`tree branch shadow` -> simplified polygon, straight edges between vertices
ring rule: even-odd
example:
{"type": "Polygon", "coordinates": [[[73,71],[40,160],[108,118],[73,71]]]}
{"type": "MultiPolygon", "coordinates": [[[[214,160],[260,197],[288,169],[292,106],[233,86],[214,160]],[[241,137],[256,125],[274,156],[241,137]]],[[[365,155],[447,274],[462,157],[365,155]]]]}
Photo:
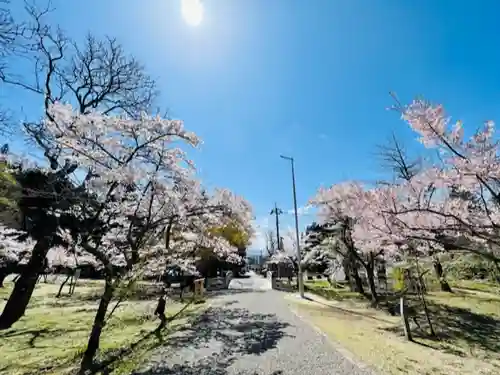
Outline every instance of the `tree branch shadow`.
{"type": "Polygon", "coordinates": [[[437,328],[439,338],[448,341],[465,341],[471,346],[496,353],[500,352],[500,319],[491,316],[478,314],[466,309],[458,307],[446,306],[433,303],[429,305],[432,315],[433,321],[437,328]]]}
{"type": "MultiPolygon", "coordinates": [[[[162,333],[156,329],[149,332],[131,344],[112,353],[107,352],[105,358],[95,364],[92,370],[93,374],[100,372],[107,374],[125,357],[131,354],[143,344],[153,337],[158,339],[148,347],[149,350],[154,349],[162,345],[164,341],[162,333]]],[[[186,310],[191,304],[191,302],[184,305],[182,309],[167,318],[167,324],[164,329],[168,332],[170,328],[169,324],[182,316],[183,317],[188,318],[197,312],[195,311],[190,311],[186,312],[186,310]]]]}
{"type": "Polygon", "coordinates": [[[330,304],[319,301],[315,299],[304,296],[304,299],[315,303],[325,307],[333,311],[334,311],[355,317],[363,318],[367,318],[373,320],[385,323],[391,323],[390,321],[376,317],[368,313],[364,313],[359,311],[355,311],[344,308],[330,304]]]}
{"type": "MultiPolygon", "coordinates": [[[[161,348],[160,353],[156,353],[148,364],[148,368],[134,373],[136,375],[170,374],[185,375],[197,374],[216,375],[228,375],[228,369],[238,357],[246,355],[260,355],[276,347],[279,341],[284,337],[291,337],[283,331],[289,324],[278,320],[274,314],[255,314],[246,309],[226,306],[209,308],[206,312],[193,321],[192,325],[175,332],[161,348]],[[175,353],[179,355],[180,351],[185,350],[191,353],[198,349],[202,351],[208,348],[217,348],[217,352],[195,359],[192,363],[174,364],[169,364],[169,354],[175,353]]],[[[276,375],[282,373],[277,370],[276,375]]]]}
{"type": "MultiPolygon", "coordinates": [[[[429,328],[421,311],[417,316],[422,329],[415,329],[412,333],[417,344],[425,346],[451,354],[463,357],[471,355],[475,356],[474,351],[477,349],[491,353],[500,353],[500,319],[492,316],[479,314],[467,309],[458,307],[439,304],[434,302],[428,301],[428,305],[431,315],[431,320],[434,326],[436,333],[436,337],[431,337],[428,332],[429,328]],[[431,340],[432,344],[425,344],[418,339],[431,340]]],[[[394,327],[386,328],[384,330],[398,334],[402,334],[402,329],[399,325],[394,327]]]]}
{"type": "Polygon", "coordinates": [[[63,335],[69,333],[73,332],[77,332],[85,330],[84,326],[83,328],[67,329],[62,329],[44,328],[29,330],[16,330],[8,331],[4,333],[0,333],[0,338],[7,338],[26,335],[32,336],[27,340],[28,347],[33,348],[35,347],[35,342],[38,338],[42,337],[55,337],[63,335]]]}

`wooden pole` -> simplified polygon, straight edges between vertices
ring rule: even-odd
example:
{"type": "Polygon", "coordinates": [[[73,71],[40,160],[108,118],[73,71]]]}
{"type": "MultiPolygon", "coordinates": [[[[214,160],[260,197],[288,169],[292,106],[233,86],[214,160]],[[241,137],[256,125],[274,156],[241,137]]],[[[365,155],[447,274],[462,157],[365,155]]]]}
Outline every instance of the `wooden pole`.
{"type": "Polygon", "coordinates": [[[409,323],[406,308],[406,303],[404,295],[403,294],[400,298],[400,314],[402,319],[404,332],[405,336],[408,341],[413,341],[412,337],[409,323]]]}

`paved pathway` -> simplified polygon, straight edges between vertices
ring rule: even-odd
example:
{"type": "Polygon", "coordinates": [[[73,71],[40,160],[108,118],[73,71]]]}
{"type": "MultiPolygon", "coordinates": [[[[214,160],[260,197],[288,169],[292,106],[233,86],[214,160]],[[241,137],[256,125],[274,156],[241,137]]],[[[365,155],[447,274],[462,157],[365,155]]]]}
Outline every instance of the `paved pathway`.
{"type": "Polygon", "coordinates": [[[253,276],[248,279],[233,280],[227,294],[216,297],[211,308],[191,326],[173,335],[163,347],[159,348],[147,365],[137,375],[163,374],[168,375],[341,375],[368,375],[367,370],[362,370],[347,360],[329,344],[325,338],[291,312],[281,292],[270,290],[269,282],[257,276],[253,276]]]}

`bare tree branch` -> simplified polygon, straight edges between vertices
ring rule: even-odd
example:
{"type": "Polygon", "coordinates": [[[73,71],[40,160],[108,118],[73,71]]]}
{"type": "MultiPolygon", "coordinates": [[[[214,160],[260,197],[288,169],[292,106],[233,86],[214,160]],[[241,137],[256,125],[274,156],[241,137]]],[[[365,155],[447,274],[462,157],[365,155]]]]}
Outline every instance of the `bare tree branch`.
{"type": "Polygon", "coordinates": [[[382,162],[382,166],[392,171],[397,179],[408,181],[420,171],[422,167],[422,163],[420,159],[410,161],[406,151],[403,145],[396,137],[393,132],[392,136],[387,145],[378,146],[379,153],[378,154],[382,162]]]}
{"type": "MultiPolygon", "coordinates": [[[[101,41],[90,33],[82,46],[69,39],[61,29],[48,23],[47,16],[52,10],[49,2],[46,7],[40,8],[26,1],[25,7],[29,20],[22,30],[24,53],[21,57],[32,66],[33,75],[28,77],[11,74],[2,74],[0,78],[6,84],[43,96],[45,116],[50,119],[49,106],[55,102],[62,101],[72,103],[80,113],[88,113],[93,110],[106,114],[125,114],[136,119],[143,112],[151,112],[158,93],[154,80],[146,74],[143,66],[133,57],[126,54],[121,46],[114,38],[106,37],[101,41]]],[[[54,141],[48,137],[41,122],[27,122],[24,126],[39,147],[41,148],[55,170],[59,167],[56,162],[59,151],[54,141]]]]}
{"type": "MultiPolygon", "coordinates": [[[[18,23],[13,19],[10,8],[10,0],[0,0],[0,80],[3,80],[8,74],[8,59],[19,50],[21,37],[23,29],[23,25],[18,23]]],[[[11,114],[9,110],[0,107],[0,135],[6,136],[11,134],[12,130],[11,114]]]]}

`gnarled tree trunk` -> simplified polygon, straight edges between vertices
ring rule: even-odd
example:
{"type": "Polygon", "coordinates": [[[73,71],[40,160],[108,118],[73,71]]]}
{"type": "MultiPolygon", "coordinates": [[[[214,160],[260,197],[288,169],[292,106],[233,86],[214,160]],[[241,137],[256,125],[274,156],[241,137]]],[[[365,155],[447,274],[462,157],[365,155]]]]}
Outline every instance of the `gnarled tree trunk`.
{"type": "Polygon", "coordinates": [[[72,276],[68,273],[65,280],[61,283],[60,287],[56,296],[56,298],[60,298],[62,294],[63,288],[69,280],[71,277],[72,276]]]}
{"type": "Polygon", "coordinates": [[[9,275],[8,270],[7,268],[1,268],[0,271],[0,288],[4,287],[4,282],[7,276],[9,275]]]}
{"type": "Polygon", "coordinates": [[[377,303],[378,301],[378,296],[376,288],[374,270],[373,264],[367,264],[365,268],[367,277],[368,285],[370,290],[371,298],[372,303],[377,303]]]}
{"type": "Polygon", "coordinates": [[[358,266],[355,257],[351,254],[347,254],[343,262],[344,270],[346,278],[349,282],[349,285],[352,292],[356,292],[364,294],[364,290],[363,283],[358,271],[358,266]]]}
{"type": "Polygon", "coordinates": [[[352,291],[364,294],[364,290],[363,283],[356,266],[351,265],[350,269],[350,273],[351,283],[350,283],[352,291]]]}
{"type": "Polygon", "coordinates": [[[113,296],[114,288],[112,278],[106,275],[106,281],[104,293],[101,297],[98,309],[96,314],[88,341],[87,347],[82,358],[79,375],[85,375],[92,368],[94,359],[99,347],[101,334],[105,324],[106,312],[113,296]]]}
{"type": "Polygon", "coordinates": [[[437,279],[439,280],[441,291],[449,292],[453,292],[449,284],[446,280],[444,276],[444,273],[442,265],[439,259],[440,258],[434,257],[433,260],[433,266],[437,279]]]}
{"type": "Polygon", "coordinates": [[[371,300],[374,304],[378,302],[378,295],[375,282],[375,255],[371,252],[368,254],[368,258],[366,262],[362,262],[365,269],[369,288],[371,296],[371,300]]]}
{"type": "Polygon", "coordinates": [[[349,282],[350,282],[350,272],[351,274],[350,267],[350,263],[348,259],[346,258],[344,258],[342,262],[342,266],[344,274],[344,281],[349,282]]]}
{"type": "Polygon", "coordinates": [[[33,249],[32,255],[29,262],[22,272],[16,282],[13,290],[6,305],[0,317],[0,329],[8,329],[24,315],[36,285],[39,275],[43,270],[45,265],[45,261],[47,253],[50,248],[50,237],[45,237],[37,241],[37,242],[33,249]]]}

